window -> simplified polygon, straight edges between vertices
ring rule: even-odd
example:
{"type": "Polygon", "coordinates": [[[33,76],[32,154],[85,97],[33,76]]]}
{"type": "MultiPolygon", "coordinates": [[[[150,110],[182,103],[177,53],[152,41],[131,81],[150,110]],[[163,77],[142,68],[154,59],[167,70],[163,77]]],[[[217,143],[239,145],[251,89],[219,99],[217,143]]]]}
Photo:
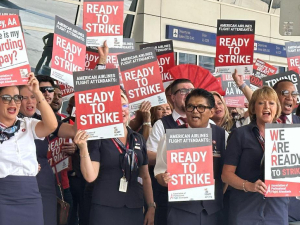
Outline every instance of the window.
{"type": "Polygon", "coordinates": [[[277,66],[273,66],[277,68],[277,73],[282,73],[288,70],[287,69],[286,67],[277,66]]]}
{"type": "Polygon", "coordinates": [[[269,11],[269,7],[271,2],[271,0],[222,0],[222,2],[227,3],[233,4],[237,6],[241,6],[242,7],[251,9],[264,12],[268,12],[269,11]]]}
{"type": "Polygon", "coordinates": [[[181,53],[179,53],[179,64],[196,64],[197,58],[197,56],[193,54],[181,53]]]}
{"type": "Polygon", "coordinates": [[[215,62],[215,58],[213,57],[205,56],[201,56],[200,54],[199,59],[198,65],[204,68],[209,70],[212,73],[216,72],[215,71],[215,65],[214,67],[215,62]]]}

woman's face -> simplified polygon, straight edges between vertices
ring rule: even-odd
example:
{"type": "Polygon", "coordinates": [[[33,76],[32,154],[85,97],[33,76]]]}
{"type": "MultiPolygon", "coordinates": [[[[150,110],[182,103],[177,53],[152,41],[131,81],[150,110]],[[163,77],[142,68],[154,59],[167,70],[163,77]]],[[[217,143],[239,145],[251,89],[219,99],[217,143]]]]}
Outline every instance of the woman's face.
{"type": "Polygon", "coordinates": [[[262,98],[258,98],[256,102],[255,103],[255,113],[257,121],[257,123],[263,124],[268,123],[272,123],[275,117],[277,109],[277,105],[275,100],[273,100],[262,98]]]}
{"type": "Polygon", "coordinates": [[[0,101],[0,122],[7,126],[9,126],[13,125],[19,112],[21,103],[21,99],[20,99],[16,101],[12,98],[10,102],[10,97],[14,97],[14,98],[18,99],[19,93],[19,89],[15,86],[10,86],[12,87],[7,87],[3,89],[0,93],[1,98],[0,101]]]}
{"type": "Polygon", "coordinates": [[[224,118],[225,114],[225,107],[221,100],[218,96],[214,95],[213,94],[215,101],[215,109],[214,114],[212,118],[213,122],[215,120],[219,120],[224,118]]]}
{"type": "Polygon", "coordinates": [[[33,116],[33,115],[36,111],[36,107],[37,103],[36,99],[33,94],[27,87],[23,87],[20,91],[20,95],[24,96],[21,104],[20,111],[24,116],[29,117],[33,116]]]}
{"type": "Polygon", "coordinates": [[[128,119],[129,121],[129,106],[127,101],[122,97],[121,96],[122,111],[123,120],[123,124],[125,124],[126,126],[128,119]]]}
{"type": "Polygon", "coordinates": [[[170,107],[168,103],[166,104],[165,104],[157,106],[154,113],[155,113],[155,118],[156,120],[160,119],[165,116],[170,115],[172,112],[170,107]]]}

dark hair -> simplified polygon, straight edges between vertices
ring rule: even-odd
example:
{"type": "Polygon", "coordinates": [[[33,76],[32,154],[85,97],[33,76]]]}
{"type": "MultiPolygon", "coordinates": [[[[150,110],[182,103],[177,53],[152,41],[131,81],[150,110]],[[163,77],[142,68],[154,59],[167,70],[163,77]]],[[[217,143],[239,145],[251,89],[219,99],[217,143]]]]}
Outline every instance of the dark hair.
{"type": "Polygon", "coordinates": [[[165,94],[167,94],[167,91],[168,93],[171,89],[172,83],[168,85],[165,89],[165,94]]]}
{"type": "Polygon", "coordinates": [[[39,83],[44,82],[49,82],[53,88],[55,84],[54,85],[54,81],[50,76],[40,75],[39,75],[37,76],[36,77],[39,82],[39,83]]]}
{"type": "Polygon", "coordinates": [[[213,94],[204,89],[200,89],[199,88],[195,89],[188,94],[185,100],[185,105],[186,107],[188,103],[190,98],[193,97],[202,97],[206,99],[208,104],[208,106],[212,107],[213,109],[215,106],[215,100],[213,94]]]}
{"type": "Polygon", "coordinates": [[[273,89],[277,92],[278,87],[280,83],[285,82],[290,82],[292,85],[293,83],[291,80],[287,79],[283,79],[281,80],[276,83],[275,84],[273,87],[273,89]]]}
{"type": "Polygon", "coordinates": [[[19,91],[20,89],[20,87],[18,86],[3,86],[1,87],[0,88],[0,93],[6,88],[10,87],[14,87],[18,88],[19,91]]]}
{"type": "Polygon", "coordinates": [[[171,93],[174,94],[174,92],[178,91],[177,90],[177,85],[183,83],[189,83],[193,84],[192,83],[189,79],[181,78],[183,79],[178,79],[174,80],[172,84],[170,85],[171,87],[171,93]]]}

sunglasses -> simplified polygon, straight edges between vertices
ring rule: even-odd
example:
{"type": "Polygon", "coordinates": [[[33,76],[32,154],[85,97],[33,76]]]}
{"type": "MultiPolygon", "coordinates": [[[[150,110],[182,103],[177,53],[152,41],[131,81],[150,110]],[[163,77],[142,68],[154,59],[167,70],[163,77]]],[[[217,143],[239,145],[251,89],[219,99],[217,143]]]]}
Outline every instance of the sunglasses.
{"type": "Polygon", "coordinates": [[[39,88],[42,93],[45,93],[47,91],[49,93],[55,92],[54,91],[54,87],[47,86],[49,87],[41,87],[39,88]]]}
{"type": "Polygon", "coordinates": [[[8,95],[4,95],[0,96],[2,100],[2,101],[4,104],[8,104],[11,103],[11,102],[13,99],[16,104],[20,104],[23,98],[23,96],[21,95],[16,95],[12,96],[8,95]]]}

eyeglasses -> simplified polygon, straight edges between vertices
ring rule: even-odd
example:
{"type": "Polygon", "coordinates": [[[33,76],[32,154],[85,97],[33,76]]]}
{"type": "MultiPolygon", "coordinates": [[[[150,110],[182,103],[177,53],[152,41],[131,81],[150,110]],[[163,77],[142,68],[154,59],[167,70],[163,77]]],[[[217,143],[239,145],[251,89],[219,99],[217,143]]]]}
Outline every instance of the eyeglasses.
{"type": "Polygon", "coordinates": [[[211,109],[213,108],[209,106],[205,106],[200,104],[201,105],[196,105],[196,106],[188,104],[186,107],[186,111],[189,112],[193,112],[195,108],[196,109],[198,109],[196,110],[200,113],[202,113],[207,109],[211,109]]]}
{"type": "Polygon", "coordinates": [[[186,95],[190,93],[190,92],[194,90],[194,88],[188,88],[190,89],[183,88],[181,89],[176,90],[173,94],[176,95],[179,91],[181,95],[186,95]]]}
{"type": "Polygon", "coordinates": [[[21,95],[16,95],[12,96],[8,95],[3,95],[1,96],[0,96],[2,100],[2,101],[4,104],[8,104],[11,103],[11,102],[13,99],[16,104],[20,104],[22,99],[23,99],[23,96],[21,95]]]}
{"type": "Polygon", "coordinates": [[[42,93],[45,93],[47,90],[49,94],[50,93],[54,92],[54,87],[53,87],[47,86],[49,87],[41,87],[39,88],[42,93]]]}
{"type": "Polygon", "coordinates": [[[281,92],[282,96],[289,97],[291,94],[292,98],[296,99],[299,95],[300,94],[296,91],[293,91],[291,92],[287,90],[282,90],[281,92]]]}

